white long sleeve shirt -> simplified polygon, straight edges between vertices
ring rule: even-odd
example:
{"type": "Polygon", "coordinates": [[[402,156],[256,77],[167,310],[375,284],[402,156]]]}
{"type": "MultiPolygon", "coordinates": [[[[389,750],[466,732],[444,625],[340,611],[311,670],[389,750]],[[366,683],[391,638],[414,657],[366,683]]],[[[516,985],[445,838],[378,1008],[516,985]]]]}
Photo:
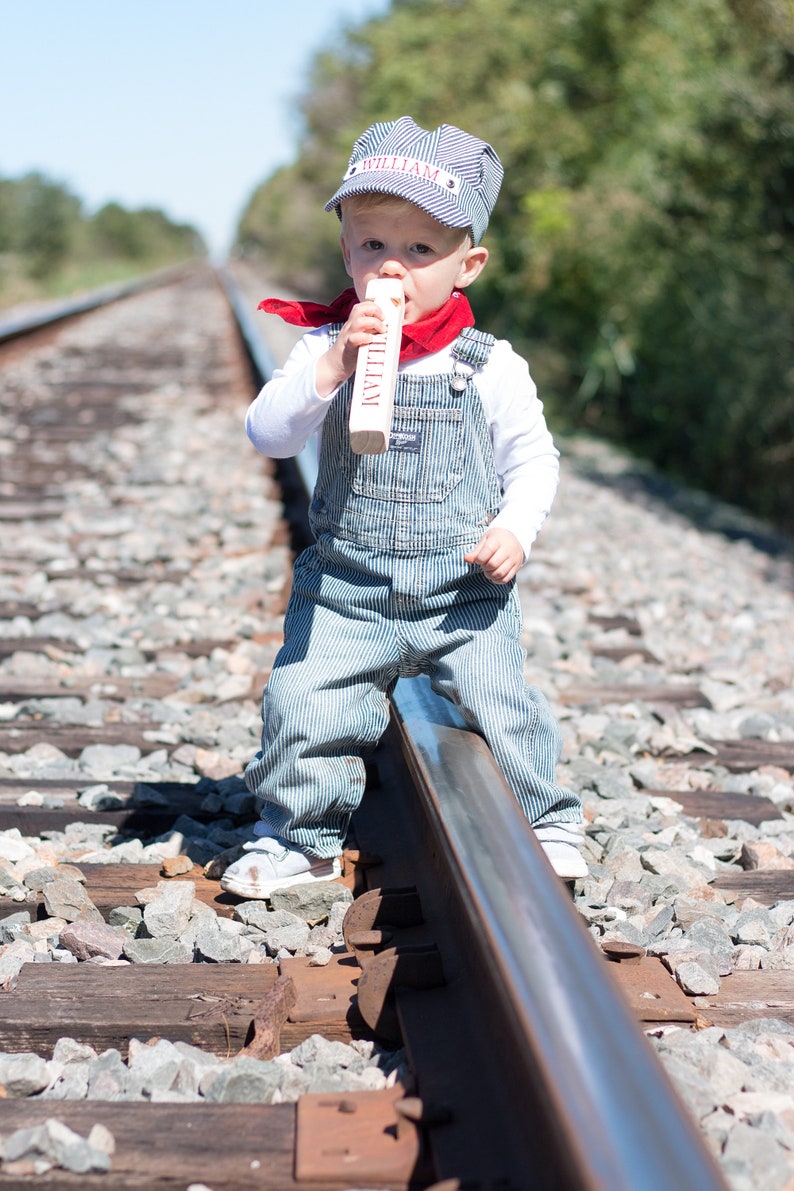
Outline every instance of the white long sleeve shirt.
{"type": "MultiPolygon", "coordinates": [[[[487,362],[474,378],[488,424],[502,496],[499,512],[490,527],[511,530],[523,548],[525,561],[554,500],[559,478],[559,455],[543,416],[543,408],[527,365],[506,340],[498,340],[487,362]]],[[[283,367],[277,370],[249,407],[245,418],[248,437],[260,453],[271,458],[286,458],[296,456],[316,432],[321,432],[322,424],[337,390],[325,398],[318,394],[315,383],[316,363],[330,345],[326,327],[308,332],[295,346],[283,367]]],[[[400,374],[419,376],[451,372],[454,361],[450,347],[400,365],[400,374]]]]}

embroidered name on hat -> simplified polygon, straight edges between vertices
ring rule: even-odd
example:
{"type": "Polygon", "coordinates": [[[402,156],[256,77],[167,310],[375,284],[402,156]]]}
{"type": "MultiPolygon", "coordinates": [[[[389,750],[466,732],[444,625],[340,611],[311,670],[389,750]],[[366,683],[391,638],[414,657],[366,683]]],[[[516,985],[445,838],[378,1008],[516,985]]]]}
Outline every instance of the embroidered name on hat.
{"type": "Polygon", "coordinates": [[[383,155],[365,158],[350,166],[344,176],[344,182],[357,175],[372,172],[393,172],[412,176],[433,183],[449,194],[459,194],[462,184],[462,179],[434,164],[418,159],[406,157],[402,155],[383,155]]]}

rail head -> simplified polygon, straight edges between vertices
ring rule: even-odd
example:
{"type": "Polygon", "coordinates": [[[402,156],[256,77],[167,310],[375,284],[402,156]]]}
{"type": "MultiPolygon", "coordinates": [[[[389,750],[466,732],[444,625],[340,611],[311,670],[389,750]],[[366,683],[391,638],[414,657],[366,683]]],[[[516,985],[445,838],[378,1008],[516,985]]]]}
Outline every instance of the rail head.
{"type": "MultiPolygon", "coordinates": [[[[525,1051],[525,1062],[545,1084],[550,1121],[559,1143],[567,1151],[570,1187],[590,1191],[726,1191],[724,1180],[607,970],[607,963],[590,937],[563,884],[556,878],[484,740],[469,730],[453,706],[433,692],[427,678],[399,679],[392,698],[392,708],[406,757],[450,874],[461,883],[460,907],[472,920],[471,938],[481,939],[484,960],[494,973],[493,986],[505,1020],[514,1022],[514,1046],[525,1051]]],[[[237,286],[228,272],[220,277],[234,310],[244,312],[239,326],[260,384],[272,373],[273,360],[237,286]]],[[[308,496],[316,475],[316,452],[310,448],[297,461],[308,496]]]]}

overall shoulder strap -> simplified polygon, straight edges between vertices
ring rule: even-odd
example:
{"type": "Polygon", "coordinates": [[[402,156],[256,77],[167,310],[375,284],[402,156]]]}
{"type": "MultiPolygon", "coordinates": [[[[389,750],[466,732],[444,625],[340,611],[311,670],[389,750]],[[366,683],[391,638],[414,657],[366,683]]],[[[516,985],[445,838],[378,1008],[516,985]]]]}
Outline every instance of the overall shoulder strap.
{"type": "Polygon", "coordinates": [[[463,328],[452,347],[451,351],[455,359],[467,364],[475,369],[479,369],[485,364],[496,341],[495,336],[472,327],[463,328]]]}

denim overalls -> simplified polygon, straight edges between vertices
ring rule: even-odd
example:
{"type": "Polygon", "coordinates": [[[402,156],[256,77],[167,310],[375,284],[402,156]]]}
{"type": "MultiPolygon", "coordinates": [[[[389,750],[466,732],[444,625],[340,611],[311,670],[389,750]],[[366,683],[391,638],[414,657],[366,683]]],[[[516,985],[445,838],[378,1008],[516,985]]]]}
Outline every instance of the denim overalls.
{"type": "Polygon", "coordinates": [[[524,651],[520,644],[521,616],[515,584],[495,585],[462,558],[478,541],[499,509],[500,493],[489,432],[474,376],[490,355],[494,337],[467,328],[452,347],[456,361],[452,374],[398,378],[390,449],[382,455],[355,455],[350,451],[348,422],[352,378],[337,393],[324,420],[318,477],[309,515],[316,542],[296,559],[283,643],[262,698],[262,748],[246,769],[247,787],[263,800],[262,817],[281,836],[323,858],[339,855],[350,818],[364,792],[364,754],[372,750],[389,722],[388,695],[399,677],[427,673],[434,690],[454,703],[469,726],[484,736],[529,822],[581,821],[580,798],[554,783],[562,736],[545,697],[523,679],[524,651]]]}

